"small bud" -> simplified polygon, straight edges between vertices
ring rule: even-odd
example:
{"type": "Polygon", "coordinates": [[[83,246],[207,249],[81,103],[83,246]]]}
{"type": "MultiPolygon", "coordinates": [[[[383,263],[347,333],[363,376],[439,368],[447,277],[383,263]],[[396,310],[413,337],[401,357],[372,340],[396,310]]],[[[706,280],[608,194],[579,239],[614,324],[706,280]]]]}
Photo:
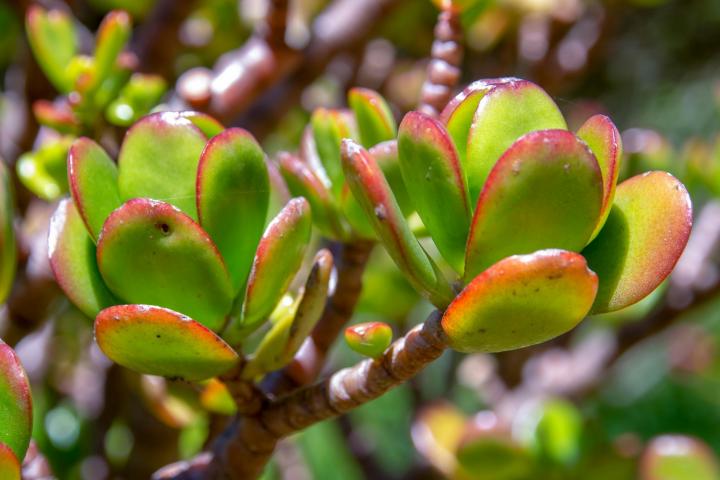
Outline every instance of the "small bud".
{"type": "Polygon", "coordinates": [[[345,329],[345,339],[350,348],[360,354],[373,358],[379,357],[388,347],[392,340],[392,330],[390,326],[383,322],[368,322],[354,325],[345,329]]]}

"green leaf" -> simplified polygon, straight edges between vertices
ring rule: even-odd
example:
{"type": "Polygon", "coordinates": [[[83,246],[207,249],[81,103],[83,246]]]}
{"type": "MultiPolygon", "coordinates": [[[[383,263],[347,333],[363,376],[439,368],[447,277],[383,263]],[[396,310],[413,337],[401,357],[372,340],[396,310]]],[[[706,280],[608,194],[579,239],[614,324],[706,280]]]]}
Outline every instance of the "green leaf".
{"type": "Polygon", "coordinates": [[[23,154],[18,160],[16,167],[18,177],[26,187],[42,199],[51,201],[57,199],[68,191],[67,156],[73,138],[68,136],[47,141],[34,151],[23,154]]]}
{"type": "Polygon", "coordinates": [[[549,340],[574,328],[590,310],[597,291],[598,278],[587,266],[585,259],[577,253],[560,250],[543,250],[527,255],[516,255],[501,260],[473,279],[448,307],[442,319],[442,327],[449,339],[451,348],[464,352],[496,352],[517,349],[549,340]]]}
{"type": "Polygon", "coordinates": [[[181,314],[165,308],[145,305],[118,305],[104,310],[98,314],[95,323],[95,337],[100,348],[111,360],[136,372],[173,378],[180,378],[190,381],[199,381],[225,373],[235,366],[239,360],[238,354],[219,337],[203,325],[181,314]]]}
{"type": "Polygon", "coordinates": [[[411,112],[406,115],[401,123],[398,138],[398,149],[400,165],[403,179],[417,212],[430,233],[441,254],[458,272],[462,272],[466,244],[471,215],[471,209],[467,192],[466,179],[458,158],[457,153],[445,129],[440,122],[420,112],[411,112]]]}
{"type": "Polygon", "coordinates": [[[303,198],[293,198],[279,213],[268,226],[260,241],[253,263],[243,303],[241,330],[243,335],[250,333],[260,325],[274,309],[300,267],[310,239],[312,221],[309,203],[303,198]]]}
{"type": "Polygon", "coordinates": [[[356,87],[351,89],[348,94],[348,102],[354,113],[357,124],[360,142],[365,148],[369,148],[379,143],[395,138],[397,129],[394,117],[387,103],[383,97],[375,91],[363,88],[356,87]]]}
{"type": "Polygon", "coordinates": [[[311,168],[298,157],[284,151],[278,156],[279,169],[291,193],[296,196],[301,196],[307,199],[311,207],[314,223],[321,232],[327,236],[340,239],[345,238],[347,234],[346,229],[339,218],[337,208],[329,191],[316,175],[311,168]]]}
{"type": "Polygon", "coordinates": [[[71,199],[64,199],[58,206],[51,219],[48,240],[49,262],[56,280],[58,284],[72,302],[88,317],[93,318],[100,310],[116,303],[112,295],[106,286],[98,269],[96,257],[96,247],[88,232],[78,211],[71,199]]]}
{"type": "Polygon", "coordinates": [[[128,201],[110,215],[103,227],[98,244],[97,254],[99,269],[109,289],[119,297],[128,302],[158,305],[185,313],[215,331],[221,328],[232,304],[233,290],[223,259],[208,234],[188,216],[167,203],[141,198],[128,201]]]}
{"type": "Polygon", "coordinates": [[[622,154],[622,141],[619,132],[611,120],[603,115],[595,115],[587,120],[580,128],[577,133],[578,137],[587,143],[597,160],[602,174],[604,191],[603,204],[598,222],[591,239],[595,238],[604,225],[613,203],[622,154]]]}
{"type": "Polygon", "coordinates": [[[479,103],[482,99],[494,86],[493,80],[480,80],[472,83],[450,101],[440,114],[440,119],[446,126],[448,133],[452,139],[457,150],[458,156],[462,165],[466,165],[466,159],[468,139],[474,116],[479,103]]]}
{"type": "Polygon", "coordinates": [[[96,241],[101,230],[104,222],[111,212],[122,204],[117,182],[118,175],[116,165],[100,145],[86,137],[81,137],[73,142],[68,154],[68,179],[73,200],[92,238],[96,241]]]}
{"type": "Polygon", "coordinates": [[[368,150],[369,154],[375,159],[391,189],[402,212],[406,218],[415,212],[415,208],[403,180],[396,139],[391,141],[383,142],[374,146],[368,150]]]}
{"type": "Polygon", "coordinates": [[[30,45],[39,64],[48,78],[61,93],[69,93],[73,88],[74,79],[66,75],[66,67],[77,53],[77,42],[76,33],[72,17],[60,10],[47,10],[37,5],[32,5],[28,10],[26,21],[26,29],[30,45]]]}
{"type": "Polygon", "coordinates": [[[604,227],[593,242],[583,252],[591,268],[596,271],[600,279],[599,292],[593,308],[594,314],[618,310],[637,302],[649,294],[669,275],[685,247],[690,233],[692,222],[692,206],[687,190],[677,179],[668,173],[656,171],[636,176],[621,183],[616,190],[614,203],[604,227]]]}
{"type": "Polygon", "coordinates": [[[479,101],[467,139],[467,154],[464,166],[466,172],[471,201],[477,199],[490,172],[503,153],[521,136],[529,132],[546,129],[567,129],[566,123],[555,103],[540,87],[528,81],[516,79],[501,79],[492,84],[492,88],[479,101]]]}
{"type": "Polygon", "coordinates": [[[269,201],[269,181],[263,151],[252,135],[243,129],[231,128],[210,139],[202,154],[197,171],[197,210],[201,225],[214,241],[223,257],[231,278],[235,293],[239,292],[246,281],[258,242],[263,232],[269,201]]]}
{"type": "Polygon", "coordinates": [[[447,478],[452,478],[457,466],[455,453],[461,442],[468,420],[463,413],[453,405],[445,401],[441,401],[421,408],[412,427],[412,438],[416,448],[431,464],[447,478]]]}
{"type": "Polygon", "coordinates": [[[352,140],[345,139],[342,146],[342,158],[347,182],[354,196],[371,221],[376,233],[392,258],[416,289],[426,295],[437,306],[441,308],[448,304],[453,295],[447,282],[412,233],[383,174],[374,158],[364,149],[352,140]]]}
{"type": "Polygon", "coordinates": [[[352,230],[352,236],[372,240],[376,240],[376,235],[372,223],[361,206],[355,198],[347,184],[343,186],[339,201],[342,213],[347,221],[350,225],[352,230]]]}
{"type": "Polygon", "coordinates": [[[7,480],[21,480],[21,465],[18,459],[10,447],[0,441],[0,478],[7,480]]]}
{"type": "Polygon", "coordinates": [[[513,480],[533,478],[532,472],[534,467],[528,452],[515,442],[509,433],[503,432],[483,431],[470,438],[465,438],[459,447],[457,453],[457,458],[459,465],[459,478],[471,478],[475,480],[513,480]]]}
{"type": "Polygon", "coordinates": [[[328,250],[322,249],[316,256],[311,270],[306,281],[305,286],[301,299],[280,318],[266,334],[243,371],[243,377],[253,379],[261,374],[276,370],[290,363],[297,352],[320,318],[324,310],[327,298],[331,272],[333,267],[333,257],[328,250]]]}
{"type": "MultiPolygon", "coordinates": [[[[108,106],[106,110],[106,116],[111,123],[121,126],[128,126],[146,114],[159,103],[167,88],[167,82],[158,75],[134,73],[121,89],[114,100],[108,106]]],[[[195,112],[181,112],[181,114],[197,125],[208,137],[212,137],[215,133],[209,134],[208,131],[215,132],[215,129],[206,131],[203,122],[196,122],[194,118],[183,113],[196,114],[201,117],[211,118],[206,115],[195,112]]],[[[223,130],[221,124],[217,133],[223,130]]]]}
{"type": "Polygon", "coordinates": [[[352,128],[346,114],[340,111],[321,108],[314,111],[311,118],[311,126],[316,149],[320,161],[330,183],[330,187],[335,197],[339,196],[344,183],[340,149],[342,139],[352,137],[352,128]]]}
{"type": "Polygon", "coordinates": [[[193,111],[185,111],[179,112],[179,116],[189,120],[209,138],[211,138],[222,132],[225,128],[218,120],[204,113],[193,111]]]}
{"type": "Polygon", "coordinates": [[[393,335],[391,327],[387,324],[383,322],[366,322],[350,326],[345,329],[344,337],[349,347],[354,351],[362,355],[372,358],[379,358],[391,344],[393,335]]]}
{"type": "Polygon", "coordinates": [[[579,251],[586,245],[596,225],[603,199],[602,177],[596,160],[585,144],[571,133],[563,130],[549,130],[530,133],[522,137],[509,148],[494,167],[478,200],[467,245],[465,279],[471,278],[499,260],[510,255],[528,253],[545,248],[556,248],[579,251]]]}
{"type": "Polygon", "coordinates": [[[12,180],[7,169],[0,158],[0,304],[4,303],[11,289],[16,270],[17,256],[16,242],[13,225],[14,215],[14,197],[13,193],[12,180]]]}
{"type": "Polygon", "coordinates": [[[141,197],[150,198],[170,203],[176,206],[191,217],[197,219],[195,192],[198,162],[207,140],[204,134],[189,120],[182,114],[174,112],[162,112],[147,116],[136,123],[128,130],[120,151],[118,163],[119,173],[118,180],[121,197],[124,200],[141,197]]]}
{"type": "Polygon", "coordinates": [[[41,99],[35,101],[32,106],[33,113],[39,124],[46,126],[55,130],[62,134],[75,134],[80,127],[79,120],[66,103],[55,104],[47,100],[41,99]]]}
{"type": "Polygon", "coordinates": [[[128,13],[121,10],[114,10],[107,14],[100,25],[96,37],[96,43],[94,55],[95,73],[94,83],[97,85],[104,81],[114,68],[118,57],[124,48],[130,37],[132,29],[132,22],[128,13]]]}
{"type": "Polygon", "coordinates": [[[663,435],[654,438],[646,448],[641,460],[641,480],[717,480],[720,476],[720,469],[717,458],[711,448],[699,439],[683,435],[663,435]]]}
{"type": "Polygon", "coordinates": [[[0,340],[0,426],[0,443],[7,445],[18,459],[23,458],[30,442],[32,427],[32,400],[29,382],[26,374],[16,354],[11,347],[0,340]]]}

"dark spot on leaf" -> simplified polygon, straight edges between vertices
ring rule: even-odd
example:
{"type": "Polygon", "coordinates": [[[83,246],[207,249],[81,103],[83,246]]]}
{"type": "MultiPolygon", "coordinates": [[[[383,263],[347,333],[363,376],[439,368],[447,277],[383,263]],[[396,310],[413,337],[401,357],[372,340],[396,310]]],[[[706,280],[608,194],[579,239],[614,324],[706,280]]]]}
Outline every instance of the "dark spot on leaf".
{"type": "Polygon", "coordinates": [[[156,338],[159,339],[161,338],[161,335],[160,334],[156,334],[156,338]]]}
{"type": "Polygon", "coordinates": [[[160,222],[155,225],[157,229],[161,231],[164,235],[169,235],[171,230],[169,225],[168,224],[164,222],[160,222]]]}
{"type": "Polygon", "coordinates": [[[563,274],[560,272],[556,272],[558,273],[551,274],[546,277],[549,280],[556,280],[562,278],[563,274]]]}

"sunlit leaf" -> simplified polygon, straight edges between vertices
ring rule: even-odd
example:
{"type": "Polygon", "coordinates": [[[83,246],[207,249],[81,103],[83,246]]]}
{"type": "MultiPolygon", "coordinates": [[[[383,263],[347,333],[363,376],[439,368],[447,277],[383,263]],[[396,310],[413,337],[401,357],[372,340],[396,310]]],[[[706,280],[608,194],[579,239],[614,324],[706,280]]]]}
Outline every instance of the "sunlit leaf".
{"type": "Polygon", "coordinates": [[[66,67],[75,55],[77,51],[77,39],[72,17],[60,10],[47,10],[36,4],[28,9],[26,20],[26,28],[30,45],[37,60],[52,83],[61,92],[66,93],[70,92],[73,86],[72,78],[68,77],[65,72],[66,67]]]}
{"type": "Polygon", "coordinates": [[[646,448],[641,461],[640,480],[717,480],[720,476],[720,466],[717,458],[710,447],[699,439],[682,435],[663,435],[653,439],[646,448]]]}
{"type": "Polygon", "coordinates": [[[596,271],[600,279],[599,291],[592,312],[599,313],[617,310],[637,302],[653,291],[670,273],[684,249],[688,239],[692,223],[692,209],[690,197],[684,186],[676,178],[665,172],[651,172],[631,178],[618,185],[613,206],[604,227],[595,239],[583,252],[591,268],[596,271]]]}
{"type": "Polygon", "coordinates": [[[560,250],[543,250],[527,255],[515,255],[499,261],[473,279],[448,307],[442,319],[442,326],[453,349],[465,352],[495,352],[516,349],[546,341],[568,331],[576,326],[590,310],[597,291],[597,276],[587,268],[586,260],[577,253],[560,250]]]}
{"type": "Polygon", "coordinates": [[[9,446],[4,443],[0,442],[0,477],[4,480],[21,480],[21,465],[17,457],[9,446]]]}
{"type": "Polygon", "coordinates": [[[545,248],[559,248],[578,252],[586,245],[596,225],[603,199],[602,177],[596,160],[585,144],[571,133],[563,130],[550,130],[530,133],[522,137],[510,147],[495,165],[478,200],[467,244],[465,278],[470,279],[500,259],[511,255],[528,253],[545,248]]]}
{"type": "Polygon", "coordinates": [[[32,398],[28,379],[19,359],[11,347],[0,340],[0,426],[0,443],[7,445],[13,452],[17,458],[23,458],[29,445],[32,428],[32,398]]]}
{"type": "Polygon", "coordinates": [[[395,120],[389,107],[383,97],[375,91],[364,88],[355,87],[351,89],[348,94],[348,103],[354,112],[360,141],[364,147],[369,148],[379,143],[395,138],[397,129],[395,120]]]}
{"type": "Polygon", "coordinates": [[[165,308],[145,305],[121,305],[108,308],[99,313],[95,322],[95,338],[102,351],[113,361],[137,372],[174,378],[181,378],[192,381],[202,380],[225,373],[238,363],[239,358],[236,352],[219,337],[203,325],[181,314],[165,308]]]}
{"type": "Polygon", "coordinates": [[[97,252],[99,270],[110,290],[120,298],[128,302],[151,304],[174,309],[192,317],[209,328],[216,330],[222,326],[231,306],[233,293],[229,277],[221,255],[207,233],[192,219],[169,204],[147,199],[135,199],[127,202],[112,213],[105,223],[98,243],[97,252]]]}
{"type": "Polygon", "coordinates": [[[360,354],[371,358],[375,358],[381,355],[389,346],[392,340],[392,330],[390,326],[383,322],[365,322],[349,326],[345,330],[344,337],[349,347],[354,351],[360,354]]]}
{"type": "Polygon", "coordinates": [[[14,204],[12,180],[7,169],[0,158],[0,304],[4,302],[11,289],[16,269],[17,255],[15,235],[13,227],[14,213],[14,204]]]}

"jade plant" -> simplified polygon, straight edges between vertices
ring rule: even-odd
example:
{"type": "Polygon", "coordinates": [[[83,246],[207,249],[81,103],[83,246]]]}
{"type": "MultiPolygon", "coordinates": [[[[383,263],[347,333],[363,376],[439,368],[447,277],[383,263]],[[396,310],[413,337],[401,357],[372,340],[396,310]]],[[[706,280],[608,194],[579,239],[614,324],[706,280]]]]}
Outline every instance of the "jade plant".
{"type": "Polygon", "coordinates": [[[107,14],[97,32],[92,56],[82,53],[79,44],[80,34],[71,15],[59,9],[47,10],[35,4],[27,12],[26,27],[30,46],[43,72],[60,95],[55,101],[37,100],[32,106],[36,120],[52,132],[38,139],[35,149],[19,158],[17,166],[18,176],[29,189],[42,198],[53,200],[67,192],[67,185],[65,161],[70,144],[77,135],[102,136],[102,130],[108,124],[127,127],[157,105],[166,89],[165,81],[157,75],[133,73],[137,60],[125,49],[132,30],[131,16],[123,10],[114,10],[107,14]]]}
{"type": "Polygon", "coordinates": [[[56,279],[71,301],[86,315],[95,319],[95,337],[101,349],[114,361],[138,372],[201,381],[241,367],[243,376],[251,379],[289,363],[323,310],[332,268],[332,256],[323,249],[317,254],[303,290],[295,295],[287,290],[301,266],[310,239],[311,219],[309,204],[302,198],[291,199],[265,227],[270,194],[270,183],[264,153],[250,133],[238,128],[225,129],[210,116],[189,112],[167,112],[148,115],[128,129],[116,164],[98,144],[84,136],[73,143],[68,154],[68,180],[72,197],[61,202],[50,224],[49,257],[56,279]],[[238,352],[246,339],[270,318],[274,322],[249,360],[241,365],[238,352]]]}
{"type": "Polygon", "coordinates": [[[8,295],[12,286],[13,281],[16,268],[16,244],[13,226],[14,214],[14,208],[12,180],[8,173],[7,169],[0,158],[0,303],[4,302],[8,295]]]}
{"type": "Polygon", "coordinates": [[[419,112],[409,112],[400,124],[397,142],[398,160],[408,197],[440,255],[430,255],[411,230],[396,195],[373,154],[349,138],[342,142],[342,164],[346,181],[383,245],[413,285],[443,312],[442,327],[452,348],[462,351],[494,352],[513,349],[545,341],[570,330],[588,314],[610,312],[634,304],[652,292],[670,273],[688,241],[692,219],[690,199],[684,186],[667,172],[655,171],[635,176],[616,186],[622,147],[618,131],[608,116],[596,115],[587,120],[576,133],[570,132],[558,107],[542,89],[531,82],[513,78],[475,81],[449,103],[437,119],[419,112]]]}
{"type": "Polygon", "coordinates": [[[0,426],[0,478],[10,480],[19,480],[21,476],[21,466],[30,442],[32,426],[32,400],[28,378],[16,354],[12,348],[0,340],[0,426]]]}

